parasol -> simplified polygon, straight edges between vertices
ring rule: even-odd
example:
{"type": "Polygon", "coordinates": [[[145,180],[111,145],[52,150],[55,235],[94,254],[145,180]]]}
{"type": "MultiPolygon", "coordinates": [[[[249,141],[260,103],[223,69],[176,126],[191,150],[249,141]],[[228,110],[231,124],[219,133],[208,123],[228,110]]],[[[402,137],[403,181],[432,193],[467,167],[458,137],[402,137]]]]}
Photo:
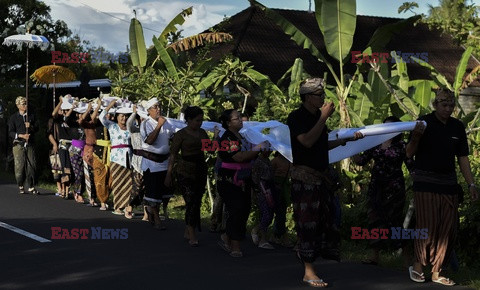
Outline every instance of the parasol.
{"type": "Polygon", "coordinates": [[[53,109],[55,109],[55,87],[56,83],[60,83],[67,82],[74,80],[76,76],[71,70],[65,67],[59,66],[54,64],[50,65],[43,66],[34,71],[34,72],[30,77],[38,83],[42,83],[48,85],[53,84],[53,109]]]}
{"type": "Polygon", "coordinates": [[[17,46],[17,50],[21,50],[23,45],[27,45],[26,62],[26,87],[25,85],[26,93],[25,95],[27,103],[27,117],[28,115],[28,69],[29,57],[28,48],[39,47],[43,50],[47,49],[49,45],[48,39],[43,36],[35,35],[28,33],[24,34],[12,35],[4,39],[3,45],[10,46],[15,45],[17,46]]]}

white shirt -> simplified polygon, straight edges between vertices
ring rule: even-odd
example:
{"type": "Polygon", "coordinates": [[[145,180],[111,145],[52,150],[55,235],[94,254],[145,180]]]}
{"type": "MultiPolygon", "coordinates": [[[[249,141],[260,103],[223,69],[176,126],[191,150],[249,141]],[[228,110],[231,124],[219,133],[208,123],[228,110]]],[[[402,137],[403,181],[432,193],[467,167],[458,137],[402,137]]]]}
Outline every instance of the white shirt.
{"type": "MultiPolygon", "coordinates": [[[[131,145],[130,140],[130,132],[127,130],[122,130],[117,123],[111,121],[106,118],[107,113],[105,110],[100,114],[99,119],[103,125],[109,130],[111,146],[124,145],[131,145]]],[[[132,152],[130,147],[124,147],[122,148],[112,148],[110,155],[110,161],[118,164],[126,168],[127,166],[127,161],[130,157],[132,152]]]]}
{"type": "MultiPolygon", "coordinates": [[[[151,152],[159,154],[169,154],[170,150],[169,144],[169,140],[175,132],[175,128],[170,122],[166,121],[161,128],[159,134],[157,138],[151,146],[145,142],[148,136],[153,132],[157,125],[157,122],[151,118],[149,118],[141,122],[140,129],[141,136],[143,140],[142,145],[142,149],[151,152]]],[[[161,163],[150,160],[146,158],[142,158],[142,163],[141,168],[143,172],[150,168],[150,172],[166,171],[168,168],[168,159],[161,163]]]]}

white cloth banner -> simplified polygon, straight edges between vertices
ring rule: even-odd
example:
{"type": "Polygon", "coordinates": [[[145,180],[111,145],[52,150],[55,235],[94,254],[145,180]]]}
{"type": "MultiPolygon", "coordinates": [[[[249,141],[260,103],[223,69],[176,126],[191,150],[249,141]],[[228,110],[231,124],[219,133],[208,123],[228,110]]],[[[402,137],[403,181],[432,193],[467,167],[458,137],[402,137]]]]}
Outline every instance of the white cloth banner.
{"type": "MultiPolygon", "coordinates": [[[[371,125],[360,128],[345,128],[335,130],[329,133],[328,140],[331,141],[342,139],[352,138],[355,132],[360,131],[365,137],[359,140],[347,142],[346,146],[339,146],[329,151],[329,159],[330,163],[334,163],[374,147],[394,137],[404,131],[410,131],[414,129],[416,122],[396,122],[371,125]]],[[[271,144],[271,148],[277,151],[292,163],[293,161],[291,146],[290,134],[288,126],[277,121],[258,122],[254,121],[245,121],[240,132],[248,141],[255,145],[267,141],[271,144]]],[[[216,126],[220,131],[220,136],[222,136],[225,130],[220,123],[208,121],[204,121],[201,127],[207,131],[213,132],[216,126]]],[[[171,118],[166,118],[168,123],[174,127],[176,132],[187,126],[185,121],[171,118]]]]}
{"type": "Polygon", "coordinates": [[[271,144],[271,148],[277,151],[281,154],[288,160],[293,163],[293,160],[291,146],[290,134],[288,126],[284,124],[277,121],[269,121],[265,122],[244,122],[244,127],[240,132],[247,140],[253,144],[259,144],[263,142],[263,141],[267,141],[271,144]]]}
{"type": "MultiPolygon", "coordinates": [[[[291,162],[293,160],[292,156],[290,138],[290,133],[287,125],[276,121],[260,122],[252,121],[243,121],[243,127],[240,131],[240,134],[246,138],[251,144],[259,144],[267,140],[271,145],[272,150],[276,150],[291,162]],[[266,134],[264,130],[270,131],[266,134]]],[[[207,131],[214,132],[216,126],[220,130],[219,136],[222,136],[225,130],[220,123],[208,121],[203,121],[201,128],[207,131]]],[[[185,121],[177,119],[166,118],[167,122],[174,127],[176,132],[185,127],[187,127],[185,121]]],[[[156,124],[156,120],[150,119],[156,124]]]]}
{"type": "Polygon", "coordinates": [[[365,136],[369,136],[400,132],[405,131],[412,131],[416,124],[416,120],[411,122],[394,122],[378,124],[365,126],[360,128],[345,128],[334,130],[329,134],[329,140],[343,139],[352,138],[355,132],[359,131],[365,136]],[[337,135],[335,137],[331,136],[332,133],[335,133],[337,135]]]}
{"type": "MultiPolygon", "coordinates": [[[[394,137],[404,131],[409,131],[413,130],[417,122],[413,121],[411,122],[394,122],[371,125],[360,128],[348,128],[335,130],[329,133],[329,141],[335,141],[333,140],[352,138],[355,132],[360,131],[365,137],[359,140],[347,142],[346,146],[339,146],[329,151],[329,162],[334,163],[374,147],[394,137]]],[[[425,126],[427,125],[423,120],[425,126]]]]}

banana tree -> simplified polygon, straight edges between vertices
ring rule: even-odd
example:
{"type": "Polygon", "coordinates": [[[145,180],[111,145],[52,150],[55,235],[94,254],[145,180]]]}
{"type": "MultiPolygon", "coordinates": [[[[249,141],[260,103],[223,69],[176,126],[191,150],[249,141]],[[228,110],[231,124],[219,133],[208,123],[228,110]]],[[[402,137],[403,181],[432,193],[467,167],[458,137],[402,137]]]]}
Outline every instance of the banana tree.
{"type": "Polygon", "coordinates": [[[259,87],[265,86],[269,79],[268,77],[253,69],[252,65],[248,61],[244,62],[237,58],[232,59],[227,57],[218,65],[205,77],[202,80],[197,87],[197,91],[207,90],[216,91],[230,85],[236,88],[236,90],[242,94],[244,98],[242,109],[242,113],[244,114],[248,98],[252,96],[252,87],[254,83],[259,87]]]}
{"type": "MultiPolygon", "coordinates": [[[[278,13],[266,7],[258,2],[252,0],[251,2],[265,12],[266,16],[273,20],[279,26],[300,46],[310,51],[317,59],[325,64],[336,83],[335,91],[334,95],[339,106],[340,120],[341,127],[349,127],[351,123],[346,104],[346,100],[354,78],[347,83],[343,73],[343,65],[348,58],[351,47],[356,26],[356,0],[315,0],[315,17],[324,39],[328,54],[336,60],[339,64],[339,74],[336,73],[332,65],[306,35],[293,24],[278,13]]],[[[327,92],[328,95],[332,95],[327,92]]]]}
{"type": "MultiPolygon", "coordinates": [[[[350,59],[349,55],[352,44],[356,26],[356,0],[315,0],[315,18],[323,37],[328,54],[338,62],[338,70],[339,74],[337,74],[332,65],[314,44],[303,32],[281,15],[275,11],[266,7],[258,2],[252,0],[251,2],[264,11],[266,16],[275,22],[298,45],[310,51],[311,54],[326,65],[330,74],[333,78],[336,84],[334,91],[326,90],[327,97],[331,98],[339,109],[341,127],[348,127],[363,124],[362,117],[358,118],[358,114],[353,113],[359,108],[364,120],[367,107],[372,105],[364,98],[356,104],[348,101],[348,97],[353,85],[357,82],[363,81],[358,68],[352,76],[345,77],[343,69],[344,64],[350,59]],[[354,118],[353,123],[351,118],[354,118]]],[[[379,50],[389,41],[396,31],[402,30],[405,27],[413,22],[418,20],[418,16],[379,28],[372,37],[368,45],[379,50]]],[[[377,89],[380,88],[378,78],[370,76],[369,79],[375,79],[375,86],[368,89],[374,95],[379,95],[377,89]]]]}

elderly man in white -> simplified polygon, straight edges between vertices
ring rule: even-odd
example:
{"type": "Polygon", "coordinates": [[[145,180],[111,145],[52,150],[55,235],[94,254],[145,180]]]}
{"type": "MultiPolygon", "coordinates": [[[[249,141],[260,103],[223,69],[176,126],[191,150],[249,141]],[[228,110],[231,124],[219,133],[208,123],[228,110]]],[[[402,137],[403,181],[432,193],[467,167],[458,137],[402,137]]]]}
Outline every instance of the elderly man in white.
{"type": "Polygon", "coordinates": [[[155,229],[163,230],[167,228],[161,222],[159,216],[159,206],[162,201],[165,210],[168,200],[171,196],[171,190],[164,183],[168,167],[168,159],[170,151],[169,140],[172,136],[175,129],[161,114],[161,108],[157,98],[152,98],[147,102],[146,106],[148,114],[148,118],[141,123],[140,130],[141,136],[143,140],[143,152],[142,167],[146,192],[145,194],[144,201],[147,206],[147,213],[149,217],[149,221],[154,224],[155,229]]]}

